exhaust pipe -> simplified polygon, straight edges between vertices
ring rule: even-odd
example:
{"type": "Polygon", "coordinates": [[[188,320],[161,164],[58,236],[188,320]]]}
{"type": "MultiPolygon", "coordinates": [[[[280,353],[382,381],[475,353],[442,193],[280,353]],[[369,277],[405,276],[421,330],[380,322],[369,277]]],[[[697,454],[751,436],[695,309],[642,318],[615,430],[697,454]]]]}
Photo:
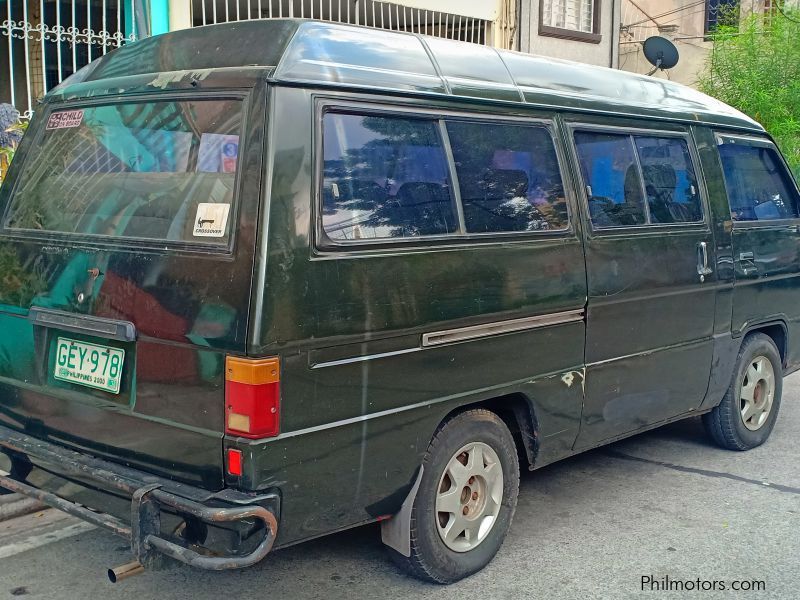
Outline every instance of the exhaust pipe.
{"type": "Polygon", "coordinates": [[[144,572],[144,568],[138,560],[113,568],[107,570],[107,574],[111,583],[116,583],[133,576],[144,572]]]}

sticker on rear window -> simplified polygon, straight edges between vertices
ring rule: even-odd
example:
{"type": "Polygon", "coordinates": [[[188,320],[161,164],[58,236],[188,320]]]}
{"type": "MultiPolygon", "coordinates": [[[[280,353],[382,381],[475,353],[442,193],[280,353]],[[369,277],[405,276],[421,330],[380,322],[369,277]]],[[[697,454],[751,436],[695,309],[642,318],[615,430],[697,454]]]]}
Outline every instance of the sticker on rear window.
{"type": "Polygon", "coordinates": [[[197,237],[223,237],[225,234],[230,205],[222,203],[200,203],[198,206],[194,224],[193,235],[197,237]]]}
{"type": "Polygon", "coordinates": [[[78,127],[82,122],[84,114],[84,110],[75,110],[71,111],[64,111],[52,113],[49,118],[46,126],[46,130],[78,127]]]}

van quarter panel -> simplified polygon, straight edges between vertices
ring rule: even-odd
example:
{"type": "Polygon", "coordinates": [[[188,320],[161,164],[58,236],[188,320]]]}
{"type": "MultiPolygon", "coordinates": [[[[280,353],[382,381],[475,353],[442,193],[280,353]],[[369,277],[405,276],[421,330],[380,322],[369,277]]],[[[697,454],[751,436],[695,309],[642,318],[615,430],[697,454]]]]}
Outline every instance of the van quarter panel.
{"type": "Polygon", "coordinates": [[[458,406],[509,394],[520,394],[532,403],[539,426],[541,454],[565,455],[574,441],[581,411],[584,326],[581,316],[586,294],[582,245],[574,231],[554,236],[523,236],[512,242],[457,242],[446,247],[420,243],[411,248],[391,243],[386,250],[318,252],[312,247],[314,183],[313,178],[313,93],[299,89],[275,88],[271,143],[272,178],[265,299],[259,353],[283,354],[281,437],[252,446],[254,469],[265,486],[284,481],[281,544],[397,511],[438,423],[458,406]],[[568,323],[422,348],[423,334],[567,311],[577,311],[578,319],[568,323]],[[336,485],[320,484],[334,477],[336,485]]]}

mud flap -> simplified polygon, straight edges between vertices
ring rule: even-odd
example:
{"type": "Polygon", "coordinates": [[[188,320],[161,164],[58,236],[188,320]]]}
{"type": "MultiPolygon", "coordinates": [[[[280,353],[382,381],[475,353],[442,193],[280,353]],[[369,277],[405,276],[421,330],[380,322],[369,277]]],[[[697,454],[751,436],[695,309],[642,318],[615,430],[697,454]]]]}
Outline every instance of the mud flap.
{"type": "Polygon", "coordinates": [[[416,479],[408,495],[404,501],[398,513],[391,518],[381,522],[381,534],[382,542],[387,546],[395,550],[404,556],[409,557],[411,553],[410,546],[410,524],[413,505],[420,485],[424,470],[424,467],[421,465],[416,479]]]}

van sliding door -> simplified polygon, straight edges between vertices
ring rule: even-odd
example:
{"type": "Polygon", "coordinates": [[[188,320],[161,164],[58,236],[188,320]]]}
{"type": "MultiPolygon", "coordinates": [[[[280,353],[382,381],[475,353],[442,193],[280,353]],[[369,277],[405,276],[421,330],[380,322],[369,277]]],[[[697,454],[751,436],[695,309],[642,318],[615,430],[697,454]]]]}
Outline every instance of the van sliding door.
{"type": "Polygon", "coordinates": [[[577,447],[585,447],[675,417],[699,406],[706,392],[711,358],[715,302],[714,246],[701,191],[692,144],[686,130],[649,131],[602,125],[589,126],[575,124],[569,128],[583,185],[587,226],[586,252],[588,285],[585,408],[577,447]]]}

